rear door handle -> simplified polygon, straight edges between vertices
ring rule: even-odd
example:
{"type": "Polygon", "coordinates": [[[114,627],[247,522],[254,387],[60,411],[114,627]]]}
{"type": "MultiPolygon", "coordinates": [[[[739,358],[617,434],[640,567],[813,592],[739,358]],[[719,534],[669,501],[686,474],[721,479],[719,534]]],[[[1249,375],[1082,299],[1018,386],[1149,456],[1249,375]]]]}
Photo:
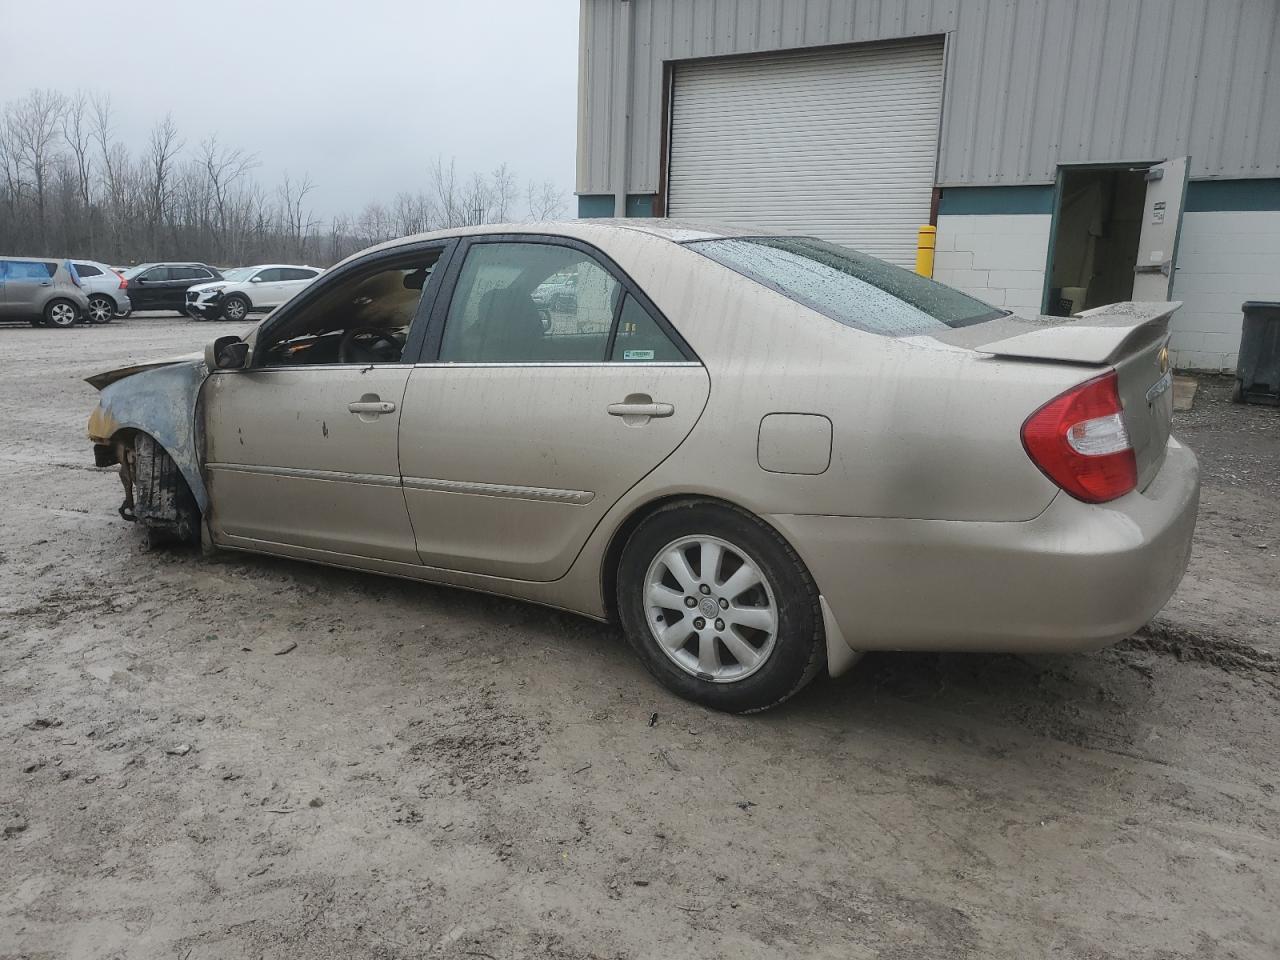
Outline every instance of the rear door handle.
{"type": "Polygon", "coordinates": [[[674,406],[668,403],[655,402],[645,403],[630,403],[625,402],[610,404],[607,409],[609,415],[624,417],[634,416],[654,418],[663,418],[672,416],[674,412],[674,406]]]}
{"type": "Polygon", "coordinates": [[[647,394],[630,394],[622,402],[609,404],[606,409],[609,415],[623,418],[624,423],[629,426],[638,426],[648,423],[650,419],[671,417],[674,413],[674,406],[668,403],[656,402],[647,394]]]}

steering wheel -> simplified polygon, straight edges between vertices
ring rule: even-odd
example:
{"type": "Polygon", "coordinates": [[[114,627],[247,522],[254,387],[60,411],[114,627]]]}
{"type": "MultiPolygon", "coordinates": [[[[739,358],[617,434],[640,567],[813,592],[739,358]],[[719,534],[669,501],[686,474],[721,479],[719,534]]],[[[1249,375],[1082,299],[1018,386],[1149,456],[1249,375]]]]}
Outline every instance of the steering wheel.
{"type": "Polygon", "coordinates": [[[360,363],[391,362],[398,358],[398,353],[403,347],[402,341],[394,334],[382,329],[373,327],[358,327],[347,330],[343,335],[338,346],[339,363],[360,363]]]}

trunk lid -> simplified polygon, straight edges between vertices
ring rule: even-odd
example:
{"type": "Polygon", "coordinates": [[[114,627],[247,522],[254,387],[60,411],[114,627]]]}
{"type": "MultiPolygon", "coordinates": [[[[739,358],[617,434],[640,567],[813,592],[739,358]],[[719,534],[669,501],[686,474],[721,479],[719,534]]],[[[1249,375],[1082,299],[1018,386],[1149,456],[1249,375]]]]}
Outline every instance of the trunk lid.
{"type": "Polygon", "coordinates": [[[1115,367],[1124,420],[1134,451],[1138,472],[1138,490],[1145,489],[1163,464],[1173,413],[1172,375],[1168,349],[1170,316],[1182,305],[1177,301],[1165,302],[1122,302],[1081,312],[1073,318],[1041,317],[1033,321],[1010,317],[953,331],[938,338],[998,357],[1081,365],[1083,381],[1097,374],[1097,367],[1115,367]]]}

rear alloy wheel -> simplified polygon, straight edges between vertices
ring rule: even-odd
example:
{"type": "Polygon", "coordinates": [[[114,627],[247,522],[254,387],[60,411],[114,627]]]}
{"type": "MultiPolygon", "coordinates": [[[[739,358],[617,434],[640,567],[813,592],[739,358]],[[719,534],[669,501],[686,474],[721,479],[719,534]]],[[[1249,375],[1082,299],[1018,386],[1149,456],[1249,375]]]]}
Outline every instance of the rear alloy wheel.
{"type": "Polygon", "coordinates": [[[87,315],[90,322],[98,325],[110,323],[115,316],[115,303],[109,298],[102,295],[94,295],[89,298],[87,315]]]}
{"type": "Polygon", "coordinates": [[[786,700],[809,682],[822,664],[823,643],[816,588],[795,552],[772,528],[731,508],[710,503],[684,503],[665,508],[642,522],[625,546],[618,579],[619,612],[629,641],[658,680],[681,696],[713,708],[735,712],[759,711],[786,700]]]}
{"type": "Polygon", "coordinates": [[[44,314],[45,321],[48,325],[61,328],[69,328],[77,322],[78,313],[74,304],[66,300],[53,300],[45,307],[44,314]]]}
{"type": "Polygon", "coordinates": [[[249,302],[242,297],[237,295],[228,296],[222,305],[221,314],[222,319],[233,322],[243,321],[249,310],[249,302]]]}

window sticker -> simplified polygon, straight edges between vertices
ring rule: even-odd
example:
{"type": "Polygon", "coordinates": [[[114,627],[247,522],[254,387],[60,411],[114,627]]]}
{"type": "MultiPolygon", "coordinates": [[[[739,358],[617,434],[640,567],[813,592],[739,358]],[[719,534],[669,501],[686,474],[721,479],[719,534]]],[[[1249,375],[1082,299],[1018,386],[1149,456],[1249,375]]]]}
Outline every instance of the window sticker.
{"type": "Polygon", "coordinates": [[[651,349],[642,350],[640,349],[633,349],[631,350],[625,350],[623,356],[624,361],[643,360],[653,360],[655,356],[655,351],[651,349]]]}

